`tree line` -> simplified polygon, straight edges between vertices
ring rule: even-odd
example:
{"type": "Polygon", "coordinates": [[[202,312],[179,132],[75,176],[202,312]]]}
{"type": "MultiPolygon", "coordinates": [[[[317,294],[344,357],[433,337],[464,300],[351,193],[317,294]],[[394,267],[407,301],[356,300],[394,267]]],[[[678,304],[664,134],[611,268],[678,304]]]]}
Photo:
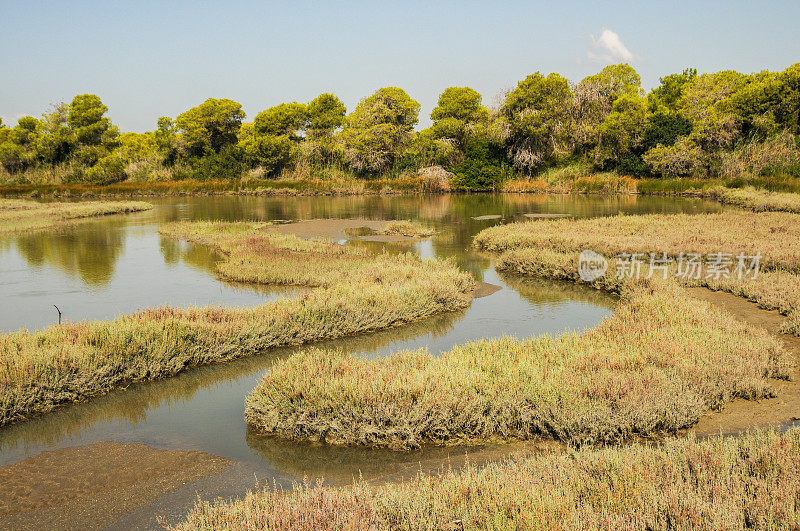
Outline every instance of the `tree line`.
{"type": "Polygon", "coordinates": [[[351,113],[336,95],[324,93],[307,103],[283,103],[259,112],[249,123],[240,103],[227,99],[209,99],[174,118],[160,117],[153,132],[122,134],[106,115],[108,109],[97,95],[83,94],[39,117],[25,116],[13,128],[0,123],[0,164],[7,180],[29,180],[57,174],[60,180],[108,183],[124,180],[194,179],[230,179],[250,175],[266,179],[284,174],[311,176],[331,168],[364,178],[395,176],[436,165],[452,173],[453,185],[469,188],[495,188],[511,176],[531,176],[555,166],[581,162],[597,171],[613,171],[637,177],[709,177],[746,172],[758,174],[781,172],[800,176],[800,62],[780,72],[744,74],[733,71],[698,74],[694,68],[662,77],[658,86],[646,93],[642,88],[640,75],[628,64],[611,65],[575,84],[559,74],[532,73],[504,95],[497,109],[485,106],[479,93],[468,87],[447,87],[431,114],[432,126],[416,131],[421,105],[399,87],[386,87],[361,100],[351,113]]]}

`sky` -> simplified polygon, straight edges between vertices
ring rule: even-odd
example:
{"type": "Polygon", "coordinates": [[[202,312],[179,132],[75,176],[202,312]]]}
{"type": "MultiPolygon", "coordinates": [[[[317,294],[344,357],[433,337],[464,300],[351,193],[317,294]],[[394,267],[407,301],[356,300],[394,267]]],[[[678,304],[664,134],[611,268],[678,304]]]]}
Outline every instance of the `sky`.
{"type": "Polygon", "coordinates": [[[449,86],[472,86],[490,105],[529,74],[557,72],[576,82],[612,63],[629,62],[641,75],[646,89],[657,85],[659,77],[693,66],[702,72],[732,69],[744,72],[781,69],[800,61],[800,0],[751,1],[509,2],[438,1],[268,2],[60,1],[0,0],[0,116],[7,125],[26,115],[38,116],[56,104],[83,93],[97,94],[109,108],[109,117],[124,131],[152,131],[159,116],[175,116],[211,97],[232,99],[242,103],[250,121],[261,110],[286,101],[308,102],[323,91],[338,95],[351,111],[360,99],[385,86],[399,86],[421,103],[420,126],[426,126],[440,93],[449,86]]]}

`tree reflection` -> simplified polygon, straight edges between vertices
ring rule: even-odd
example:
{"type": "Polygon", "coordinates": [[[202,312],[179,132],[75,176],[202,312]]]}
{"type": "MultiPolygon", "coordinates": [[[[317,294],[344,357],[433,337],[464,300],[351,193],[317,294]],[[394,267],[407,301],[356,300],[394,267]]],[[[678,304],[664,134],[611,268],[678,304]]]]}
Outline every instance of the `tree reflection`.
{"type": "Polygon", "coordinates": [[[105,222],[84,224],[55,231],[40,231],[17,236],[16,244],[19,254],[27,260],[29,264],[37,266],[48,265],[59,269],[79,278],[85,283],[92,286],[106,285],[111,279],[120,256],[124,249],[125,238],[124,231],[125,222],[120,221],[103,221],[105,222]]]}

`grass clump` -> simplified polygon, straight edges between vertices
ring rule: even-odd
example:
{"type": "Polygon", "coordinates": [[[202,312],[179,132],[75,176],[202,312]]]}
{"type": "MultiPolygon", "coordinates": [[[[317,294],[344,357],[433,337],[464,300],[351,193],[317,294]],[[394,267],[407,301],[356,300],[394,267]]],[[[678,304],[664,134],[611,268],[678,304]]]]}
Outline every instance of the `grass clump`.
{"type": "Polygon", "coordinates": [[[387,235],[401,236],[413,238],[423,238],[432,236],[436,232],[433,228],[425,226],[415,222],[404,220],[393,220],[388,222],[377,231],[378,234],[387,235]]]}
{"type": "Polygon", "coordinates": [[[326,488],[314,485],[299,486],[288,493],[266,489],[248,493],[242,500],[198,503],[185,521],[174,528],[181,531],[213,529],[518,529],[662,529],[687,528],[710,529],[792,529],[800,526],[800,429],[785,433],[757,432],[734,438],[690,439],[670,440],[659,446],[634,445],[622,448],[586,449],[560,454],[515,457],[480,468],[469,466],[460,471],[446,471],[436,475],[419,475],[414,481],[371,488],[362,482],[347,488],[326,488]]]}
{"type": "Polygon", "coordinates": [[[68,323],[32,332],[23,330],[0,337],[0,426],[50,409],[56,405],[95,396],[131,382],[171,376],[187,368],[262,352],[270,347],[299,344],[396,326],[441,312],[464,308],[470,303],[474,280],[449,262],[422,260],[412,254],[374,255],[364,250],[321,241],[309,241],[277,233],[267,224],[201,222],[167,225],[162,233],[215,247],[226,257],[219,266],[220,275],[231,280],[317,287],[293,299],[282,299],[251,309],[228,309],[213,307],[179,309],[167,307],[146,310],[107,321],[68,323]]]}
{"type": "Polygon", "coordinates": [[[768,378],[787,378],[789,363],[779,342],[764,332],[739,323],[729,315],[702,302],[687,300],[681,289],[671,283],[646,282],[622,287],[623,301],[613,316],[587,332],[523,339],[507,338],[480,341],[456,347],[438,357],[423,350],[400,352],[382,359],[368,360],[312,349],[275,363],[246,401],[245,419],[260,432],[288,438],[403,449],[420,447],[423,443],[454,444],[498,438],[552,437],[573,443],[602,443],[622,441],[637,436],[654,436],[693,425],[703,413],[738,397],[755,399],[773,395],[768,378]]]}
{"type": "Polygon", "coordinates": [[[603,194],[626,193],[636,193],[636,181],[628,176],[622,176],[615,172],[596,172],[591,165],[583,163],[573,163],[563,166],[548,168],[530,178],[520,177],[508,180],[503,184],[502,191],[510,192],[579,193],[599,193],[603,194]]]}
{"type": "Polygon", "coordinates": [[[94,201],[90,202],[68,203],[61,202],[43,203],[28,200],[6,199],[0,199],[0,234],[42,229],[66,224],[84,218],[113,214],[118,214],[142,211],[152,208],[149,203],[134,201],[104,202],[94,201]]]}
{"type": "Polygon", "coordinates": [[[780,211],[800,213],[800,194],[775,192],[771,192],[748,187],[740,189],[720,187],[714,187],[707,191],[706,195],[725,204],[730,204],[757,212],[780,211]]]}

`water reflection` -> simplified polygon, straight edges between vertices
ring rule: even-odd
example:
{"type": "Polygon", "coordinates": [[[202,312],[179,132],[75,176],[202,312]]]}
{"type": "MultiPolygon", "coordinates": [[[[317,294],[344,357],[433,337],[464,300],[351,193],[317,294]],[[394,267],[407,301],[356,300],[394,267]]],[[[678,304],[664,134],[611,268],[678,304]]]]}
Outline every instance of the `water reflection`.
{"type": "Polygon", "coordinates": [[[82,225],[77,228],[68,228],[56,231],[42,231],[20,235],[16,240],[16,247],[20,255],[26,259],[29,265],[39,267],[46,265],[62,270],[72,276],[77,276],[88,286],[99,286],[107,284],[111,279],[125,244],[124,221],[112,221],[99,224],[82,225]]]}
{"type": "MultiPolygon", "coordinates": [[[[106,318],[147,306],[226,303],[236,305],[254,305],[263,301],[259,297],[234,296],[230,292],[212,293],[220,284],[213,278],[217,257],[206,249],[158,237],[156,246],[150,246],[160,224],[180,220],[286,220],[361,217],[373,219],[415,219],[434,226],[440,231],[430,242],[432,256],[452,258],[458,265],[480,279],[490,266],[489,259],[470,250],[471,239],[479,230],[495,224],[527,219],[523,215],[531,213],[567,213],[580,217],[651,212],[704,212],[720,210],[720,204],[701,200],[654,197],[515,194],[475,195],[298,197],[213,197],[148,199],[156,204],[156,208],[148,212],[90,220],[59,231],[43,231],[0,239],[0,297],[22,306],[21,316],[6,311],[0,314],[0,331],[11,331],[23,326],[31,328],[52,324],[51,304],[68,307],[71,320],[106,318]],[[90,292],[115,302],[90,309],[80,300],[82,295],[90,292]],[[191,282],[175,282],[185,269],[176,266],[187,266],[206,275],[191,275],[191,282]],[[130,279],[135,279],[136,290],[126,291],[130,279]],[[473,219],[488,215],[500,215],[499,219],[473,219]]],[[[398,250],[416,250],[412,244],[394,246],[398,250]]],[[[380,248],[379,244],[363,242],[364,246],[380,248]]]]}

